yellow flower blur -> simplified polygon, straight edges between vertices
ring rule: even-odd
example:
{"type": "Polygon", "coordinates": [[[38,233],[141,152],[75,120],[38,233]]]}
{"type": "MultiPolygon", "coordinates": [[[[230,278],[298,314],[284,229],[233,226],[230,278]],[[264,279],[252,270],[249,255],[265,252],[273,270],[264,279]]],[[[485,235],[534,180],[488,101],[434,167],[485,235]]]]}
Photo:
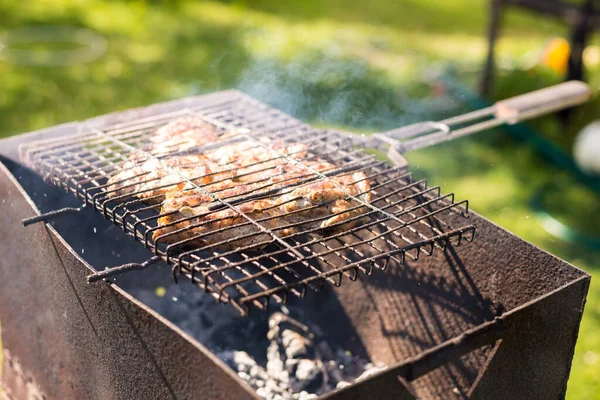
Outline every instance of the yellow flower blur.
{"type": "Polygon", "coordinates": [[[563,75],[566,73],[568,65],[568,61],[570,54],[570,46],[567,40],[563,38],[554,38],[549,42],[544,51],[541,64],[546,66],[552,70],[558,75],[563,75]]]}

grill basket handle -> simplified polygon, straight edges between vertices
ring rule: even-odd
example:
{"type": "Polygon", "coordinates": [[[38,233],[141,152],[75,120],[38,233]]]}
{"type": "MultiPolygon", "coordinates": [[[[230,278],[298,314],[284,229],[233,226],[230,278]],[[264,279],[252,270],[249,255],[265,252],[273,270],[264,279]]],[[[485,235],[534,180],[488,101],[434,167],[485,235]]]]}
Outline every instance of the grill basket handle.
{"type": "Polygon", "coordinates": [[[497,118],[504,120],[508,123],[512,124],[585,103],[593,96],[593,92],[588,85],[580,81],[571,81],[539,90],[497,102],[494,106],[494,113],[497,118]]]}
{"type": "Polygon", "coordinates": [[[429,121],[414,124],[373,135],[379,141],[389,145],[388,155],[395,155],[444,142],[492,128],[505,124],[512,124],[585,103],[593,96],[593,92],[588,85],[580,81],[571,81],[497,102],[492,106],[462,115],[449,118],[439,122],[429,121]]]}

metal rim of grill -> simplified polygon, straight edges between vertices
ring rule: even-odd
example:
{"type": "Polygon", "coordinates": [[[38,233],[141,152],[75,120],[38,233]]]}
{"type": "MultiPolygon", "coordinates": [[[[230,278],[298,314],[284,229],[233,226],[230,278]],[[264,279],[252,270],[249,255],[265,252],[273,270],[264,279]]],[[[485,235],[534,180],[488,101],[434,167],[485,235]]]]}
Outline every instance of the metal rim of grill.
{"type": "MultiPolygon", "coordinates": [[[[245,96],[226,97],[211,104],[129,121],[100,130],[91,128],[79,134],[31,143],[21,149],[21,156],[49,182],[74,194],[154,252],[173,268],[173,276],[184,275],[221,302],[230,303],[244,315],[252,306],[265,310],[271,297],[282,304],[288,300],[288,294],[303,298],[309,288],[318,291],[327,283],[340,286],[344,276],[354,282],[361,274],[369,275],[376,269],[385,270],[391,264],[402,265],[408,260],[416,261],[421,254],[431,255],[435,249],[444,250],[448,244],[456,246],[473,240],[476,226],[468,223],[468,201],[455,201],[453,193],[443,195],[439,186],[428,187],[426,180],[416,180],[402,168],[395,168],[360,149],[363,143],[351,134],[314,128],[245,96]],[[269,160],[282,159],[307,171],[296,186],[362,171],[370,183],[371,202],[349,195],[360,215],[352,218],[357,225],[335,234],[323,234],[322,230],[302,226],[319,221],[303,220],[293,225],[300,231],[287,236],[277,235],[278,230],[289,228],[290,224],[269,228],[264,226],[265,219],[253,219],[238,210],[237,205],[249,200],[272,196],[268,183],[240,198],[223,198],[204,189],[196,177],[188,178],[176,169],[168,166],[163,162],[179,152],[152,154],[145,150],[154,131],[172,120],[185,116],[196,116],[225,132],[234,130],[238,134],[213,144],[195,149],[196,153],[226,145],[232,141],[245,141],[261,147],[260,137],[308,146],[307,156],[300,161],[275,151],[269,160]],[[248,225],[257,229],[248,236],[265,237],[262,250],[256,250],[256,244],[225,251],[215,249],[221,243],[190,247],[191,239],[169,244],[162,240],[172,232],[152,240],[152,233],[158,230],[161,204],[150,204],[133,192],[109,198],[108,179],[121,169],[135,152],[143,161],[154,159],[181,179],[167,187],[183,183],[214,197],[211,212],[229,208],[248,225]],[[316,172],[302,162],[310,158],[325,160],[336,166],[332,171],[316,172]]],[[[194,229],[197,222],[182,230],[194,229]]],[[[185,217],[191,222],[198,217],[185,217]]],[[[221,229],[234,229],[238,224],[221,229]]],[[[346,210],[327,217],[343,214],[346,210]]],[[[241,238],[227,239],[232,242],[241,238]]]]}

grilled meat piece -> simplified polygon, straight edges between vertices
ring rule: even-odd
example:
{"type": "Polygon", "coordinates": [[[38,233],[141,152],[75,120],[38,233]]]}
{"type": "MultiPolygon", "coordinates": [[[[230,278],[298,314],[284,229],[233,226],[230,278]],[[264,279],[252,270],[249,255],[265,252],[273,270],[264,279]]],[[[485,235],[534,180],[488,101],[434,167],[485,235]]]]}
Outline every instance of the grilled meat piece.
{"type": "MultiPolygon", "coordinates": [[[[150,200],[159,197],[183,182],[187,182],[184,177],[199,185],[210,183],[212,171],[204,156],[199,155],[171,157],[163,160],[151,159],[139,164],[135,161],[129,161],[124,164],[122,171],[108,180],[106,192],[108,197],[112,198],[134,194],[137,198],[150,200]]],[[[162,197],[155,200],[162,201],[162,197]]]]}
{"type": "MultiPolygon", "coordinates": [[[[276,168],[287,168],[285,157],[275,157],[273,152],[300,160],[306,156],[306,146],[302,144],[294,144],[286,145],[280,141],[262,143],[265,147],[247,140],[242,140],[199,154],[166,156],[164,155],[140,161],[143,156],[136,154],[122,166],[122,170],[108,180],[106,194],[110,198],[132,194],[141,199],[162,201],[161,196],[170,191],[191,188],[195,185],[205,185],[212,182],[218,182],[221,188],[237,186],[241,182],[250,182],[281,173],[276,168]]],[[[176,148],[180,150],[192,143],[204,145],[213,143],[220,139],[208,129],[183,130],[192,123],[186,119],[181,121],[177,120],[157,130],[157,136],[172,148],[176,138],[186,136],[185,146],[176,148]],[[168,139],[167,133],[173,133],[173,139],[168,139]],[[199,136],[202,131],[207,137],[199,136]]],[[[159,154],[158,139],[153,137],[154,148],[159,154]]]]}
{"type": "Polygon", "coordinates": [[[289,188],[281,195],[250,201],[234,206],[235,210],[228,208],[217,211],[211,211],[208,206],[213,203],[208,197],[191,199],[187,197],[172,197],[163,203],[161,214],[172,213],[160,218],[158,222],[162,227],[154,232],[153,239],[165,243],[172,243],[184,241],[186,245],[201,246],[215,245],[216,249],[229,249],[254,245],[263,246],[273,238],[269,235],[265,234],[254,224],[244,217],[241,213],[283,238],[298,232],[314,229],[321,232],[339,232],[354,226],[359,222],[358,217],[366,212],[365,207],[347,195],[353,196],[366,203],[370,202],[370,186],[364,173],[358,172],[307,184],[294,189],[289,188]]]}
{"type": "Polygon", "coordinates": [[[176,119],[157,129],[150,139],[150,147],[144,150],[161,160],[154,158],[147,158],[137,153],[130,154],[128,161],[123,164],[119,172],[107,181],[107,196],[111,198],[136,193],[136,197],[144,199],[156,198],[184,180],[181,175],[188,179],[193,179],[195,183],[200,184],[208,183],[203,177],[211,173],[204,156],[197,154],[181,156],[176,154],[185,151],[190,151],[194,148],[211,144],[233,135],[229,132],[223,133],[218,128],[198,117],[189,116],[176,119]],[[177,168],[177,173],[172,169],[177,168]]]}
{"type": "Polygon", "coordinates": [[[163,243],[183,242],[188,245],[201,246],[213,245],[216,250],[265,244],[274,238],[263,232],[249,218],[280,237],[308,230],[338,232],[355,225],[359,216],[365,212],[364,203],[370,202],[369,183],[363,172],[346,173],[324,179],[312,171],[335,173],[336,166],[309,153],[306,145],[265,139],[258,141],[230,133],[223,133],[199,118],[181,118],[161,127],[151,139],[151,159],[135,154],[107,184],[107,197],[121,199],[135,197],[150,202],[162,202],[158,228],[152,238],[163,243]],[[196,147],[216,144],[224,140],[222,145],[213,147],[199,154],[180,155],[182,151],[192,151],[196,147]],[[361,199],[356,201],[349,196],[361,199]]]}
{"type": "Polygon", "coordinates": [[[152,135],[151,140],[152,145],[151,149],[153,154],[158,155],[187,150],[200,146],[212,143],[231,135],[229,132],[224,134],[218,128],[198,117],[189,116],[191,117],[182,117],[168,123],[160,128],[152,135]]]}

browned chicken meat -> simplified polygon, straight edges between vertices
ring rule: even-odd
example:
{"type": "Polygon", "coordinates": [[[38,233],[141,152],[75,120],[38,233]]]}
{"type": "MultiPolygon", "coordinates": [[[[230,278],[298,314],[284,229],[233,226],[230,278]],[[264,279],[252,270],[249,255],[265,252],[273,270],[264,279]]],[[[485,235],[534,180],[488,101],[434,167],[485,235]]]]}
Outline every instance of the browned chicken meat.
{"type": "Polygon", "coordinates": [[[123,165],[121,170],[108,180],[107,197],[127,200],[132,197],[154,202],[161,202],[161,217],[158,221],[159,229],[154,232],[153,239],[165,243],[181,242],[193,246],[212,246],[217,249],[224,249],[265,244],[273,238],[257,227],[256,222],[281,238],[305,230],[338,232],[355,225],[361,214],[365,213],[364,204],[370,202],[370,184],[363,172],[344,172],[325,178],[313,172],[333,174],[337,167],[309,152],[306,145],[265,139],[258,141],[245,138],[234,133],[223,133],[199,118],[183,118],[172,122],[157,130],[151,140],[153,157],[135,156],[123,165]],[[196,154],[179,155],[182,150],[192,150],[196,147],[214,144],[225,139],[225,144],[196,154]]]}
{"type": "Polygon", "coordinates": [[[141,199],[152,199],[159,197],[156,201],[163,201],[162,195],[184,182],[186,178],[200,185],[209,183],[212,171],[206,162],[205,156],[197,155],[179,156],[163,159],[150,158],[144,162],[134,161],[129,161],[124,164],[121,171],[109,179],[107,189],[108,198],[122,197],[132,194],[141,199]]]}
{"type": "Polygon", "coordinates": [[[364,204],[370,201],[370,187],[364,173],[357,172],[348,175],[322,180],[292,189],[283,190],[281,194],[262,199],[247,201],[235,206],[234,209],[228,207],[218,211],[210,211],[209,206],[215,203],[211,196],[181,197],[171,197],[163,203],[162,212],[172,214],[161,217],[158,224],[163,227],[154,232],[153,239],[169,243],[180,242],[190,245],[201,246],[214,245],[220,249],[227,249],[257,245],[262,247],[274,238],[262,232],[251,220],[257,222],[263,227],[273,231],[277,236],[282,237],[309,230],[334,233],[354,227],[365,210],[364,204]],[[360,201],[352,200],[348,195],[358,198],[360,201]]]}
{"type": "MultiPolygon", "coordinates": [[[[283,176],[295,170],[297,174],[300,168],[289,163],[284,156],[288,156],[296,160],[306,158],[306,146],[302,144],[285,145],[280,141],[267,141],[256,143],[246,140],[242,140],[198,154],[146,157],[145,161],[139,161],[145,156],[137,154],[132,155],[131,160],[123,164],[121,171],[109,179],[107,185],[107,196],[111,198],[133,194],[140,199],[154,199],[162,201],[159,197],[172,190],[178,191],[212,183],[216,190],[232,187],[245,183],[268,179],[274,176],[283,176]]],[[[210,137],[190,136],[186,146],[190,144],[192,139],[200,146],[216,142],[220,137],[211,135],[209,130],[205,130],[210,137]]],[[[170,142],[160,128],[160,135],[165,141],[170,142]]],[[[168,125],[180,126],[176,121],[168,125]]],[[[182,132],[172,129],[171,132],[182,132]]]]}
{"type": "Polygon", "coordinates": [[[152,151],[155,155],[182,151],[190,149],[215,142],[222,138],[227,137],[230,133],[224,133],[212,124],[209,124],[201,118],[191,116],[177,119],[159,128],[151,137],[152,151]]]}

